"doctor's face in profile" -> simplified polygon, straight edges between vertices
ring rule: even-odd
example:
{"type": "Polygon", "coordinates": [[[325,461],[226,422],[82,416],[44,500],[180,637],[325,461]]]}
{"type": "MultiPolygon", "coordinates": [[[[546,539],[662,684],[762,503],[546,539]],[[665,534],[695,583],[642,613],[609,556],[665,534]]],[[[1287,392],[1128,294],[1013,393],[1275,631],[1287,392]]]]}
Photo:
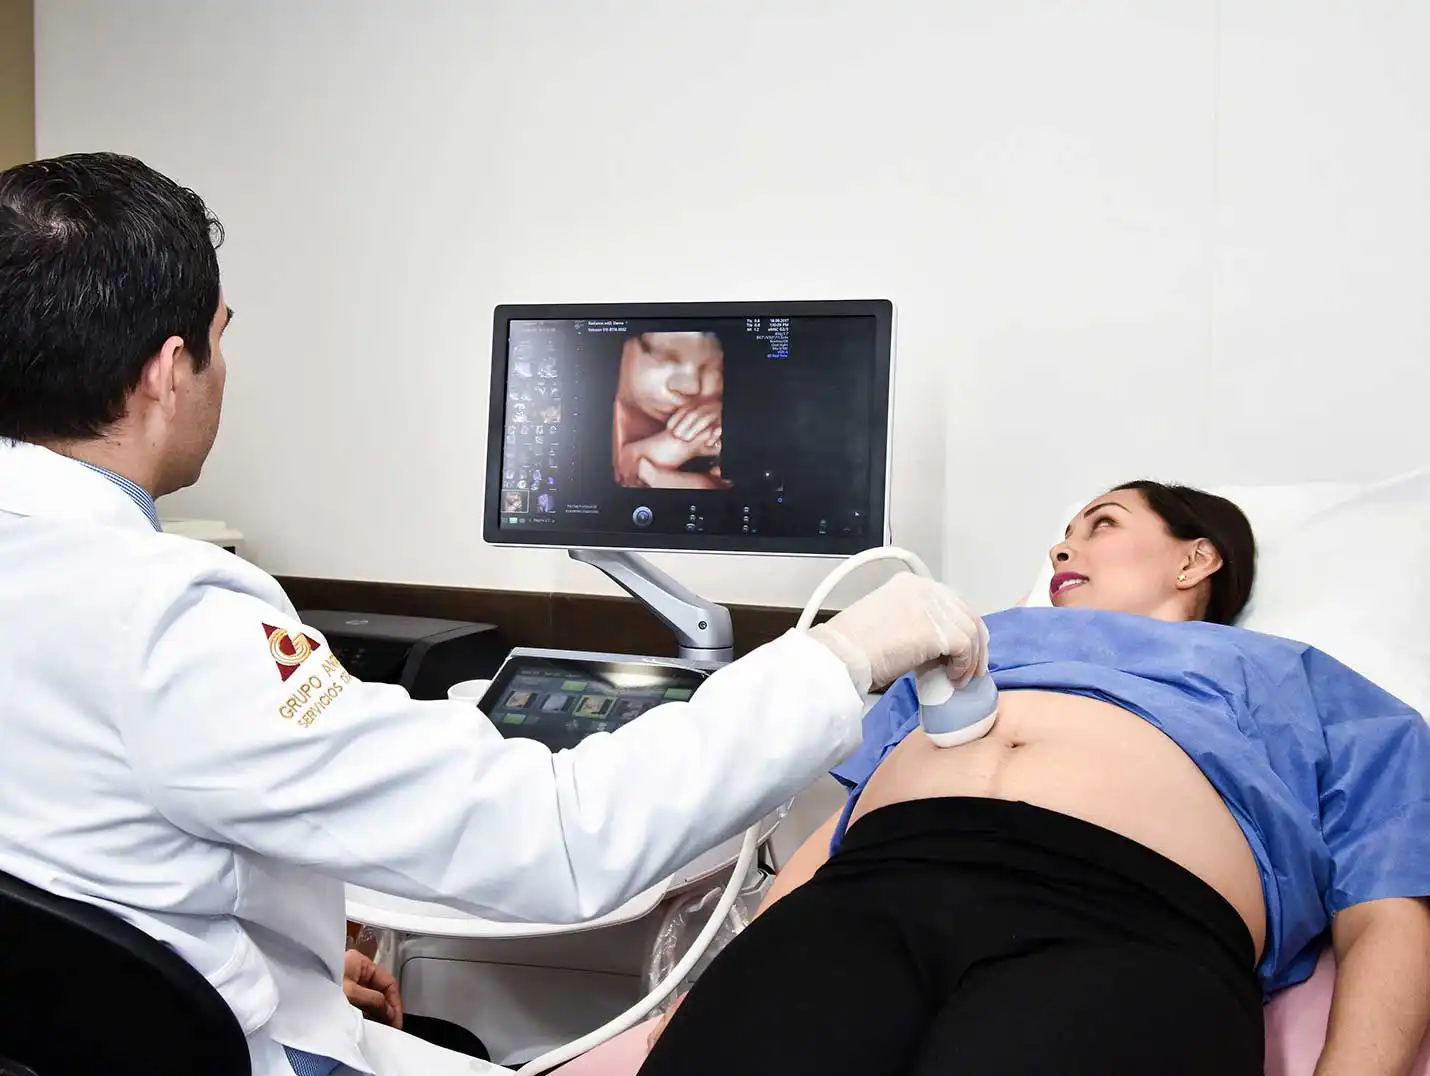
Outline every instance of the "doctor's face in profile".
{"type": "Polygon", "coordinates": [[[621,393],[625,401],[651,417],[664,423],[673,415],[697,402],[718,400],[723,395],[723,350],[719,341],[713,334],[694,332],[657,332],[631,337],[624,342],[621,364],[621,393]]]}
{"type": "Polygon", "coordinates": [[[197,481],[215,442],[220,423],[226,376],[226,362],[222,347],[222,337],[232,317],[232,313],[221,294],[219,304],[209,327],[209,361],[200,367],[186,348],[180,352],[175,364],[175,405],[169,429],[161,494],[188,487],[197,481]]]}

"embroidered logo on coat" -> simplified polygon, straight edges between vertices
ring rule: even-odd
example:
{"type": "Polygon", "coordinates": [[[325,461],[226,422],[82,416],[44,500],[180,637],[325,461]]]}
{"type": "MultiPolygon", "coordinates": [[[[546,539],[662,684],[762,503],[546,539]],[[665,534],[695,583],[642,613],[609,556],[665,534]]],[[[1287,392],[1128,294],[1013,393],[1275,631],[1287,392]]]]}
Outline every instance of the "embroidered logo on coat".
{"type": "Polygon", "coordinates": [[[313,653],[320,646],[318,642],[301,633],[295,636],[284,629],[265,624],[263,626],[267,638],[270,654],[278,668],[281,679],[286,682],[292,675],[313,653]]]}

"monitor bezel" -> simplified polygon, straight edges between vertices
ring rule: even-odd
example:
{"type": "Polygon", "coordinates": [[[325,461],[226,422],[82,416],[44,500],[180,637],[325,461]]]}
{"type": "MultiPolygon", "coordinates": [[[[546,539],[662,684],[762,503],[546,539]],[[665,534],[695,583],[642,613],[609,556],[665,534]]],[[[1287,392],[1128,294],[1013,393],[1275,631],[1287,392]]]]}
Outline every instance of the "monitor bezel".
{"type": "Polygon", "coordinates": [[[591,548],[642,551],[828,557],[844,557],[888,542],[888,509],[894,349],[894,306],[888,299],[745,302],[548,304],[505,304],[495,307],[493,322],[486,479],[484,492],[483,539],[489,545],[523,548],[591,548]],[[707,318],[754,317],[872,317],[875,321],[874,392],[886,402],[872,432],[871,470],[874,480],[866,510],[869,526],[865,536],[753,537],[592,532],[546,529],[520,532],[503,531],[500,525],[501,475],[507,390],[509,325],[516,320],[707,318]]]}

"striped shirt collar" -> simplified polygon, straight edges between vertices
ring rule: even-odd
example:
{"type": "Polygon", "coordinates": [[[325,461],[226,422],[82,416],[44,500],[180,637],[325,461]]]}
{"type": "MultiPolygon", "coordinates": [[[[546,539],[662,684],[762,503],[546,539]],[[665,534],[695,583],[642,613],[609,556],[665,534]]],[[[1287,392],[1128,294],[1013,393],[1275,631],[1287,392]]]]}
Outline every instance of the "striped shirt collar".
{"type": "Polygon", "coordinates": [[[148,492],[129,479],[106,469],[82,460],[77,460],[85,467],[109,480],[124,492],[144,514],[156,531],[162,529],[154,499],[148,492]]]}

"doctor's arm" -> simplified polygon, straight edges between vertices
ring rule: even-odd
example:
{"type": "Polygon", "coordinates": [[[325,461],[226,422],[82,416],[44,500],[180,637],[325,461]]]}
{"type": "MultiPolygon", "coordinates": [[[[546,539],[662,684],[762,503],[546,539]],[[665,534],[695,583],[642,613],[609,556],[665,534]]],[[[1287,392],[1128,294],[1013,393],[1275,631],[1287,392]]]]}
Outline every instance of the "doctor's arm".
{"type": "Polygon", "coordinates": [[[660,706],[615,733],[593,735],[571,750],[553,753],[536,741],[503,738],[490,721],[463,703],[413,701],[397,687],[364,683],[349,676],[318,637],[285,612],[249,595],[216,587],[192,588],[161,612],[145,611],[135,623],[158,626],[134,639],[138,669],[120,726],[125,747],[155,806],[182,830],[387,893],[440,903],[494,918],[558,922],[588,919],[603,913],[760,818],[846,755],[858,741],[868,669],[896,666],[895,674],[939,656],[959,632],[942,612],[946,591],[906,574],[865,598],[814,633],[791,633],[710,676],[690,702],[660,706]],[[823,643],[840,621],[862,655],[843,659],[823,643]],[[870,623],[888,621],[890,645],[874,645],[870,623]]]}
{"type": "Polygon", "coordinates": [[[1414,898],[1388,898],[1352,905],[1335,916],[1331,929],[1337,972],[1326,1044],[1316,1069],[1316,1076],[1406,1076],[1430,1025],[1430,903],[1414,898]]]}
{"type": "Polygon", "coordinates": [[[403,1020],[403,1007],[398,983],[392,973],[357,949],[350,948],[345,952],[342,985],[347,1000],[367,1017],[401,1030],[403,1020]]]}

